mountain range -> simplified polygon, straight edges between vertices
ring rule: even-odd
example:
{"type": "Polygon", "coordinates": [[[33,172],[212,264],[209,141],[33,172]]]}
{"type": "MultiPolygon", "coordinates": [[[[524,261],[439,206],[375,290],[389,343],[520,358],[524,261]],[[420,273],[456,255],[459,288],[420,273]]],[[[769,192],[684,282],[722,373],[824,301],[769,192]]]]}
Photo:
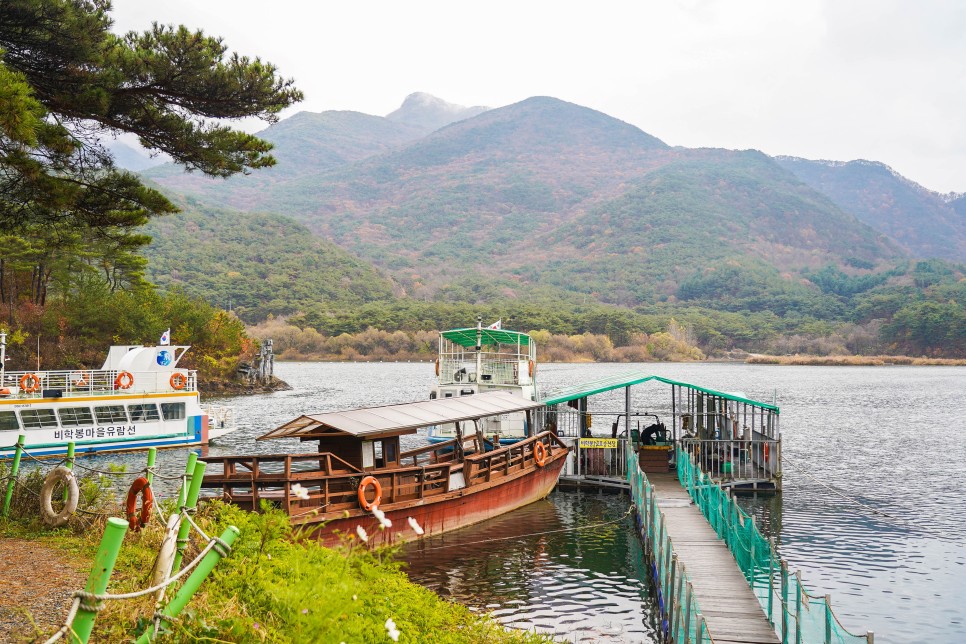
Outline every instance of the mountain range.
{"type": "MultiPolygon", "coordinates": [[[[963,197],[934,194],[875,162],[834,163],[765,155],[756,151],[673,147],[636,127],[594,110],[545,96],[494,109],[454,106],[424,94],[414,94],[386,118],[350,112],[299,113],[266,129],[259,135],[274,144],[278,166],[246,176],[214,181],[167,165],[145,171],[145,177],[167,191],[187,196],[205,207],[281,215],[390,278],[395,294],[427,299],[521,298],[538,292],[581,297],[625,307],[702,298],[700,285],[738,272],[738,281],[763,279],[782,284],[779,290],[804,296],[819,289],[802,275],[829,266],[855,276],[883,269],[905,259],[934,257],[966,262],[966,204],[963,197]]],[[[383,297],[389,290],[384,282],[363,297],[383,297]]],[[[156,245],[148,257],[164,255],[156,245]]]]}

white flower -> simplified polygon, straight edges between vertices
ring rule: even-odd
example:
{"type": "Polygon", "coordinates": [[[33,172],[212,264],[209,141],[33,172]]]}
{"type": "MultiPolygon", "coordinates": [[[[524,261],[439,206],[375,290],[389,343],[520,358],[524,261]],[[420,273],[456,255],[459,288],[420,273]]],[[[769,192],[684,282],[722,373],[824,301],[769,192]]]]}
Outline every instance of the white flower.
{"type": "Polygon", "coordinates": [[[394,641],[398,641],[400,635],[400,631],[396,629],[396,625],[392,618],[388,618],[385,624],[387,631],[388,636],[394,641]]]}
{"type": "Polygon", "coordinates": [[[410,526],[417,535],[424,535],[424,530],[413,517],[408,517],[407,520],[410,526]]]}
{"type": "Polygon", "coordinates": [[[384,512],[379,509],[378,506],[373,505],[371,509],[372,514],[376,517],[380,525],[380,529],[384,529],[392,526],[392,521],[386,517],[384,512]]]}
{"type": "Polygon", "coordinates": [[[291,494],[297,498],[303,500],[309,500],[309,494],[308,490],[298,483],[295,483],[291,488],[291,494]]]}
{"type": "Polygon", "coordinates": [[[368,542],[368,535],[365,530],[361,525],[357,525],[356,532],[360,540],[364,542],[368,542]]]}

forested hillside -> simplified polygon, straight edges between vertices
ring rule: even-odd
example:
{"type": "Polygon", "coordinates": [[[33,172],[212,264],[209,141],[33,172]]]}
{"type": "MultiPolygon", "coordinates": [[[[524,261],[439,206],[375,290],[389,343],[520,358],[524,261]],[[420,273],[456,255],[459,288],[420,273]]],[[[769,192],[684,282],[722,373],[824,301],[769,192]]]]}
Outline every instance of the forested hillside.
{"type": "MultiPolygon", "coordinates": [[[[229,294],[248,321],[271,312],[291,315],[295,323],[333,333],[358,333],[368,328],[416,330],[466,324],[480,309],[557,333],[603,332],[618,343],[633,333],[654,333],[675,318],[691,327],[706,350],[843,351],[904,350],[919,353],[966,354],[966,342],[960,336],[962,266],[954,263],[908,262],[910,236],[886,234],[876,218],[862,219],[820,189],[824,184],[801,180],[787,165],[754,151],[673,148],[635,127],[590,109],[546,97],[538,97],[448,124],[426,136],[396,126],[419,127],[421,107],[427,110],[423,124],[458,112],[427,100],[410,102],[390,119],[347,113],[301,114],[265,131],[278,145],[279,167],[257,178],[239,176],[221,184],[154,170],[153,175],[163,187],[201,195],[202,203],[231,203],[250,211],[278,212],[301,223],[262,216],[275,233],[227,246],[236,266],[228,268],[222,250],[200,253],[192,277],[175,280],[224,300],[229,294]],[[308,231],[352,254],[337,256],[357,290],[343,295],[317,287],[334,284],[329,266],[299,266],[308,283],[279,290],[265,287],[265,268],[276,263],[253,257],[243,247],[274,248],[272,256],[291,262],[300,244],[310,244],[308,231]],[[916,312],[935,305],[946,324],[942,332],[915,330],[916,312]],[[242,304],[243,284],[256,280],[242,304]],[[573,312],[566,322],[559,309],[573,312]]],[[[214,215],[205,239],[217,240],[229,231],[233,214],[214,215]]],[[[150,253],[159,267],[169,266],[171,247],[154,243],[150,253]]],[[[238,217],[239,228],[255,235],[258,218],[238,217]]],[[[960,203],[949,199],[945,209],[955,216],[960,203]]],[[[150,273],[167,285],[166,269],[150,273]]]]}
{"type": "Polygon", "coordinates": [[[961,262],[966,261],[966,210],[961,203],[951,202],[913,182],[900,176],[884,164],[867,161],[853,161],[846,163],[815,161],[791,157],[778,157],[777,162],[807,184],[826,195],[840,208],[895,240],[908,254],[920,258],[938,257],[961,262]]]}

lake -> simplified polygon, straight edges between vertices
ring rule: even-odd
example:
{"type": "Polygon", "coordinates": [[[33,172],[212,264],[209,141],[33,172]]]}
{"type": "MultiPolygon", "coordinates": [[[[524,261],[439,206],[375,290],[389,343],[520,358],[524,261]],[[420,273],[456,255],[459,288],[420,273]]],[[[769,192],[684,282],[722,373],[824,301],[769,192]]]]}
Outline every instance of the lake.
{"type": "MultiPolygon", "coordinates": [[[[877,642],[966,641],[966,613],[961,598],[966,589],[966,441],[961,433],[966,427],[966,367],[825,367],[752,365],[724,363],[678,364],[542,364],[538,376],[541,391],[635,369],[779,404],[784,457],[784,492],[780,497],[743,499],[741,503],[758,517],[766,534],[774,535],[782,554],[812,592],[831,594],[836,615],[854,632],[875,631],[877,642]]],[[[413,580],[515,627],[536,629],[577,641],[656,642],[647,585],[639,581],[641,549],[625,515],[629,502],[622,496],[555,492],[549,499],[487,523],[412,545],[404,553],[413,580]]],[[[311,450],[312,446],[289,441],[253,442],[254,437],[300,414],[426,399],[435,376],[432,363],[277,363],[276,374],[294,387],[292,391],[224,400],[236,408],[242,428],[208,449],[210,454],[311,450]]],[[[670,397],[665,386],[635,386],[633,407],[668,415],[670,397]]],[[[591,411],[623,409],[623,391],[592,399],[591,411]]],[[[158,457],[166,472],[183,468],[187,450],[165,450],[158,457]]],[[[98,456],[90,461],[117,461],[120,457],[98,456]]],[[[142,457],[124,456],[137,468],[142,457]]]]}

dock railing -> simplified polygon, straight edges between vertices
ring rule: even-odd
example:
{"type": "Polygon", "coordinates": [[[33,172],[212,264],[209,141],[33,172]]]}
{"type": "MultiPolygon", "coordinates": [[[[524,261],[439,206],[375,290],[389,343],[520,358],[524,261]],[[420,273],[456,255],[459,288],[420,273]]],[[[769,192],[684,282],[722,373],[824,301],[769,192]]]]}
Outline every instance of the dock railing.
{"type": "Polygon", "coordinates": [[[655,492],[639,465],[636,450],[624,449],[632,498],[637,515],[637,528],[650,558],[649,572],[657,590],[657,600],[661,621],[662,633],[668,641],[683,644],[701,644],[714,642],[694,594],[691,578],[684,564],[679,562],[671,539],[666,530],[664,516],[657,504],[655,492]]]}
{"type": "Polygon", "coordinates": [[[770,439],[757,434],[753,440],[732,439],[716,440],[705,440],[693,438],[685,438],[680,441],[680,446],[683,451],[691,456],[699,470],[716,482],[725,484],[735,481],[746,483],[757,481],[771,481],[781,476],[780,458],[781,440],[770,439]]]}
{"type": "Polygon", "coordinates": [[[860,642],[874,643],[874,635],[871,631],[861,635],[853,634],[843,626],[831,608],[829,595],[813,595],[802,585],[800,572],[790,573],[787,562],[777,555],[774,545],[761,534],[752,518],[739,507],[735,498],[703,472],[691,453],[679,447],[677,454],[677,471],[679,480],[720,538],[725,541],[783,644],[848,644],[860,642]]]}

